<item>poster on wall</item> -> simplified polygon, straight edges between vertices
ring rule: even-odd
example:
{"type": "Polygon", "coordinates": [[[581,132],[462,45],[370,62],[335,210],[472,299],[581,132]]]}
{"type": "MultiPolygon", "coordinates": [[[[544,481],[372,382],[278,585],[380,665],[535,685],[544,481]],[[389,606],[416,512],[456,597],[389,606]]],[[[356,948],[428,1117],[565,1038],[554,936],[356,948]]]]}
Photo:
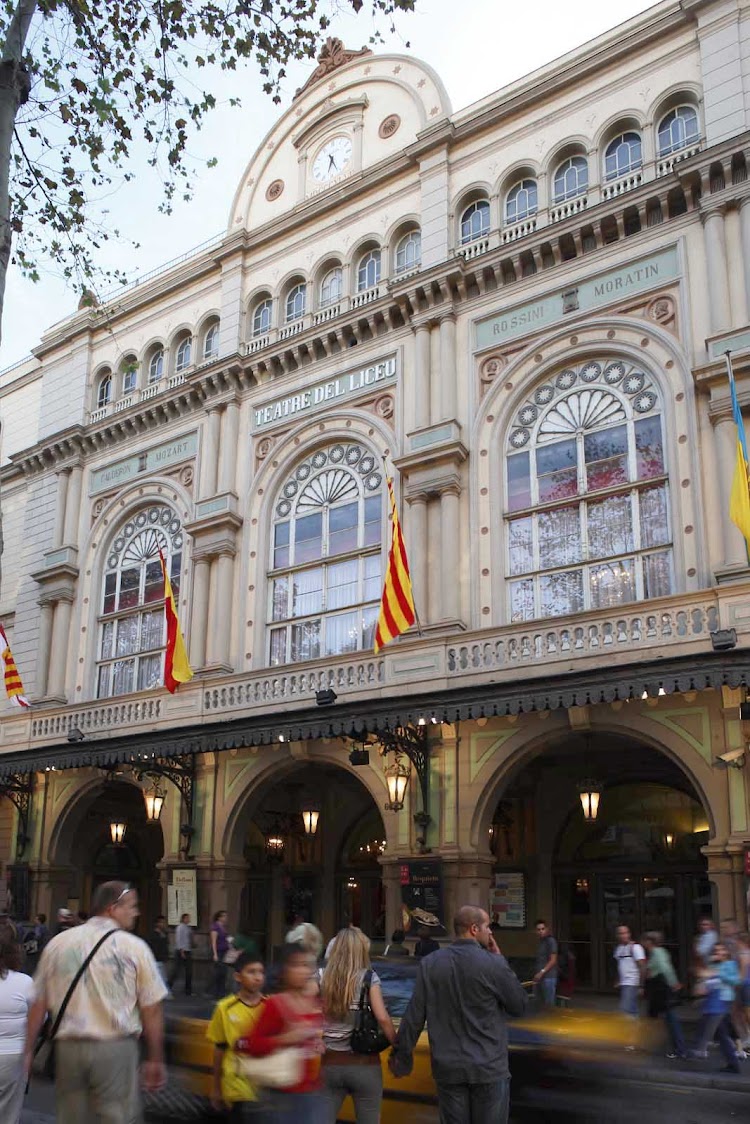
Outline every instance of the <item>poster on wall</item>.
{"type": "Polygon", "coordinates": [[[490,890],[489,910],[491,922],[499,924],[502,928],[525,929],[526,921],[525,880],[523,872],[502,872],[495,874],[494,886],[490,890]]]}
{"type": "Polygon", "coordinates": [[[168,887],[168,925],[173,926],[177,925],[186,912],[189,916],[189,925],[198,926],[196,869],[172,869],[171,874],[171,881],[168,887]]]}
{"type": "Polygon", "coordinates": [[[429,930],[431,936],[441,936],[446,934],[443,897],[442,865],[440,860],[402,863],[400,869],[401,899],[402,903],[402,927],[409,935],[417,935],[420,929],[429,930]]]}

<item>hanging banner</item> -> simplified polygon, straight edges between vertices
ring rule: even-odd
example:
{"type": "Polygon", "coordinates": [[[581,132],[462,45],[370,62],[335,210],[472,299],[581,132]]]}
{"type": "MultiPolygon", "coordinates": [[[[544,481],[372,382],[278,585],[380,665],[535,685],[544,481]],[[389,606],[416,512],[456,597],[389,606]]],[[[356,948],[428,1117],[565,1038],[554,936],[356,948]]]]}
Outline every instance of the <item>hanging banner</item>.
{"type": "Polygon", "coordinates": [[[186,912],[189,916],[189,924],[195,928],[198,923],[196,870],[186,868],[184,869],[172,869],[171,874],[171,881],[168,887],[168,926],[176,926],[186,912]]]}
{"type": "Polygon", "coordinates": [[[416,935],[420,929],[429,930],[431,936],[439,936],[446,935],[447,930],[445,926],[443,894],[442,865],[441,860],[401,863],[400,874],[402,905],[402,927],[408,933],[416,935]]]}

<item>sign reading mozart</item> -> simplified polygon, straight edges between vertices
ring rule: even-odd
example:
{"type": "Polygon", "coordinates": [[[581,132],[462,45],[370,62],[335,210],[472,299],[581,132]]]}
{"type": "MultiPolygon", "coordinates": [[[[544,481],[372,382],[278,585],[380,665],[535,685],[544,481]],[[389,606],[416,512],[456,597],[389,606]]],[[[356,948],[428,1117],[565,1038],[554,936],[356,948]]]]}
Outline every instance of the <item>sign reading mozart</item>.
{"type": "Polygon", "coordinates": [[[258,431],[314,411],[318,408],[346,400],[363,392],[394,381],[397,373],[396,356],[392,357],[318,383],[290,395],[273,400],[269,403],[255,408],[253,412],[253,429],[258,431]]]}
{"type": "Polygon", "coordinates": [[[107,465],[103,468],[92,470],[89,489],[91,495],[118,487],[148,472],[154,472],[174,463],[193,457],[197,451],[197,434],[192,432],[150,449],[144,452],[107,465]]]}

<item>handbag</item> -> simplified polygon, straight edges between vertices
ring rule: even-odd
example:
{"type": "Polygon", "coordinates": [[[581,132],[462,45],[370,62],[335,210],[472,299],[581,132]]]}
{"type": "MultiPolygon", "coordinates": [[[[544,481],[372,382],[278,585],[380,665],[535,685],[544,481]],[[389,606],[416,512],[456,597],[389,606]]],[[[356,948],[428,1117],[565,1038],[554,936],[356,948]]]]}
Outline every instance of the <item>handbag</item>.
{"type": "Polygon", "coordinates": [[[119,930],[113,928],[103,935],[82,963],[71,983],[63,999],[54,1021],[48,1018],[43,1027],[35,1047],[32,1065],[32,1073],[36,1076],[43,1077],[49,1080],[54,1080],[55,1074],[54,1040],[74,991],[96,953],[109,937],[119,930]]]}
{"type": "Polygon", "coordinates": [[[351,1049],[353,1053],[365,1055],[379,1054],[390,1044],[381,1029],[370,1004],[370,989],[372,977],[372,969],[368,969],[364,975],[361,988],[358,1007],[355,1014],[355,1021],[351,1036],[351,1049]]]}
{"type": "Polygon", "coordinates": [[[285,1047],[263,1057],[257,1057],[234,1053],[234,1069],[235,1075],[246,1079],[256,1086],[283,1089],[296,1086],[303,1080],[304,1060],[303,1051],[297,1047],[285,1047]]]}

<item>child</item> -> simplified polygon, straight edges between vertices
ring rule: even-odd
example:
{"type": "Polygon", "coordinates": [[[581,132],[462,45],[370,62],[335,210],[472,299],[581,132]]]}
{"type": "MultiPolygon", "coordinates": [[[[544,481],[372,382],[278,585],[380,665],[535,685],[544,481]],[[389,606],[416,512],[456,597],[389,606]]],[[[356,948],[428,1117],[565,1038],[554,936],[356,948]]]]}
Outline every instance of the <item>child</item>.
{"type": "Polygon", "coordinates": [[[706,1046],[716,1034],[726,1064],[721,1071],[739,1073],[740,1069],[735,1049],[730,1034],[729,1014],[740,979],[739,970],[735,961],[731,959],[727,947],[719,940],[713,948],[708,965],[701,973],[705,994],[702,1005],[700,1025],[695,1047],[687,1055],[692,1058],[705,1058],[707,1054],[706,1046]]]}
{"type": "Polygon", "coordinates": [[[245,1078],[235,1073],[233,1053],[237,1040],[250,1035],[256,1026],[266,1001],[261,992],[264,982],[264,966],[255,952],[243,952],[235,962],[234,971],[238,992],[222,999],[217,1003],[206,1033],[208,1038],[214,1045],[211,1105],[218,1112],[229,1112],[230,1124],[241,1124],[246,1120],[257,1120],[260,1115],[257,1089],[245,1078]]]}

